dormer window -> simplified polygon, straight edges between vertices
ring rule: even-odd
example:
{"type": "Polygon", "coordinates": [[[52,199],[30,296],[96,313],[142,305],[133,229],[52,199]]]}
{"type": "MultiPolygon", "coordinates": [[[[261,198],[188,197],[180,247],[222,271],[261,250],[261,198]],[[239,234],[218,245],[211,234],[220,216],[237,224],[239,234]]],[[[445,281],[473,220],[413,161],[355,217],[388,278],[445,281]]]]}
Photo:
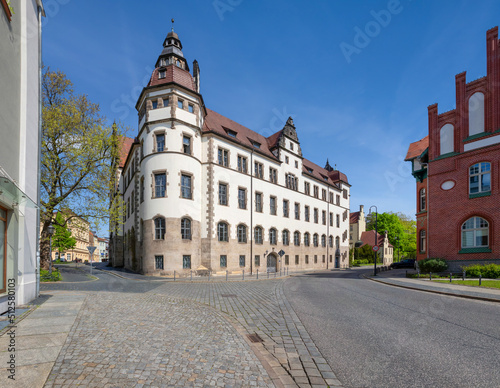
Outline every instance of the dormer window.
{"type": "Polygon", "coordinates": [[[258,148],[256,149],[260,149],[261,145],[260,143],[253,141],[252,143],[253,147],[258,148]]]}
{"type": "Polygon", "coordinates": [[[309,168],[310,167],[306,167],[307,172],[311,174],[313,173],[313,169],[309,168]]]}
{"type": "Polygon", "coordinates": [[[237,132],[231,130],[227,130],[227,134],[231,137],[236,138],[237,136],[237,132]]]}
{"type": "Polygon", "coordinates": [[[166,76],[166,72],[165,70],[161,70],[160,69],[158,78],[160,79],[164,79],[166,76]]]}
{"type": "Polygon", "coordinates": [[[160,59],[160,66],[165,66],[166,64],[165,58],[161,58],[163,59],[160,59]]]}

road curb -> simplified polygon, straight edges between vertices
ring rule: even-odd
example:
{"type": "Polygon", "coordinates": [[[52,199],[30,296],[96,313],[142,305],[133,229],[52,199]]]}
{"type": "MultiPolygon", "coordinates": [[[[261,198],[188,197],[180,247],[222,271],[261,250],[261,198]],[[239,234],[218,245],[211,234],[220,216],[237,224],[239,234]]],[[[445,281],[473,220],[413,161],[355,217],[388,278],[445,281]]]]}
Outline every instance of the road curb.
{"type": "Polygon", "coordinates": [[[500,299],[495,299],[484,297],[474,296],[470,295],[458,294],[448,292],[432,290],[424,289],[416,287],[402,285],[400,284],[396,284],[388,282],[378,279],[371,278],[363,274],[361,276],[366,279],[369,280],[387,285],[402,288],[414,290],[431,293],[462,298],[467,299],[477,300],[498,303],[500,303],[500,299]]]}

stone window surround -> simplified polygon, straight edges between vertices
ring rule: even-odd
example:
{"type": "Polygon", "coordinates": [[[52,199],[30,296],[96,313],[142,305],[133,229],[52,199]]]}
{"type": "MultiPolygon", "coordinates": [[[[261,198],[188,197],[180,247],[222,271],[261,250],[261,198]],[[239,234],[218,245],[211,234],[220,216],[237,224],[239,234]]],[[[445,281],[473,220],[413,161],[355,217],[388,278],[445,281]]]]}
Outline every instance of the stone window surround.
{"type": "Polygon", "coordinates": [[[247,189],[244,187],[239,186],[238,189],[238,209],[247,210],[248,208],[247,204],[248,202],[247,193],[247,189]],[[240,198],[239,196],[240,190],[243,190],[245,194],[245,199],[244,208],[240,207],[240,198]]]}
{"type": "Polygon", "coordinates": [[[304,245],[306,246],[310,246],[310,234],[309,232],[305,232],[304,235],[304,245]]]}
{"type": "Polygon", "coordinates": [[[151,199],[164,198],[168,198],[168,187],[169,185],[168,172],[165,168],[164,170],[153,170],[151,173],[151,180],[152,178],[151,187],[151,199]],[[165,196],[163,197],[156,197],[155,194],[155,175],[158,174],[162,174],[164,173],[165,175],[165,196]]]}
{"type": "Polygon", "coordinates": [[[256,161],[254,161],[253,171],[254,177],[260,179],[264,179],[264,164],[260,162],[256,161]],[[257,170],[262,173],[261,174],[257,175],[257,171],[255,170],[257,170]],[[255,168],[259,166],[261,167],[259,168],[255,168]]]}
{"type": "Polygon", "coordinates": [[[191,259],[191,255],[183,255],[183,269],[191,269],[192,265],[191,259]],[[186,263],[189,263],[189,265],[186,265],[186,263]],[[185,260],[187,259],[188,261],[185,260]]]}
{"type": "Polygon", "coordinates": [[[231,164],[230,161],[231,155],[231,151],[228,149],[218,146],[217,149],[217,154],[216,152],[217,158],[216,163],[217,165],[225,167],[230,168],[231,164]],[[228,152],[227,153],[227,165],[224,164],[224,151],[228,152]],[[219,161],[219,151],[222,151],[222,165],[219,161]]]}
{"type": "Polygon", "coordinates": [[[269,241],[270,245],[277,245],[278,241],[278,232],[276,228],[273,227],[269,229],[269,241]],[[271,233],[274,232],[274,241],[275,239],[274,243],[271,238],[271,233]]]}
{"type": "Polygon", "coordinates": [[[179,178],[179,198],[182,199],[190,200],[194,200],[194,196],[193,194],[195,190],[194,191],[195,182],[195,178],[193,173],[181,170],[178,174],[179,178]],[[182,177],[183,175],[192,177],[191,178],[190,198],[186,198],[182,196],[182,177]]]}
{"type": "Polygon", "coordinates": [[[246,244],[248,241],[248,226],[244,223],[239,223],[236,228],[237,236],[237,240],[239,244],[246,244]],[[244,241],[239,241],[239,227],[242,226],[245,228],[244,231],[244,241]]]}
{"type": "Polygon", "coordinates": [[[300,244],[301,238],[300,233],[299,231],[295,231],[294,234],[294,245],[296,246],[300,246],[300,244]]]}
{"type": "Polygon", "coordinates": [[[300,220],[300,203],[296,202],[294,204],[294,215],[296,220],[300,220]]]}
{"type": "Polygon", "coordinates": [[[154,153],[159,152],[163,152],[168,150],[167,143],[166,129],[159,129],[154,131],[153,132],[153,147],[152,152],[154,153]],[[163,151],[157,151],[157,135],[164,135],[164,147],[163,151]]]}
{"type": "Polygon", "coordinates": [[[189,215],[185,215],[180,218],[181,236],[181,240],[185,242],[190,242],[192,241],[193,231],[193,220],[189,215]],[[182,234],[182,222],[185,218],[186,219],[190,221],[189,236],[191,237],[187,238],[184,238],[182,234]]]}
{"type": "Polygon", "coordinates": [[[263,244],[264,236],[264,232],[265,232],[264,228],[260,225],[256,225],[253,232],[254,234],[254,243],[258,245],[259,245],[263,244]],[[259,227],[261,232],[260,240],[258,240],[255,236],[255,232],[259,227]]]}
{"type": "Polygon", "coordinates": [[[186,132],[182,132],[180,135],[182,140],[181,143],[181,145],[180,152],[187,155],[192,155],[193,153],[193,136],[190,134],[186,132]],[[189,138],[189,153],[184,152],[184,138],[189,138]]]}
{"type": "Polygon", "coordinates": [[[163,241],[165,240],[166,228],[166,221],[164,216],[159,214],[157,214],[152,218],[154,227],[153,230],[153,241],[163,241]],[[162,218],[164,221],[164,237],[159,239],[156,238],[156,220],[160,218],[162,218]]]}
{"type": "Polygon", "coordinates": [[[259,213],[263,213],[264,205],[264,196],[262,192],[260,192],[256,191],[255,194],[254,201],[255,211],[259,213]],[[260,195],[260,202],[261,200],[260,206],[260,210],[258,210],[257,205],[257,196],[260,195]]]}
{"type": "Polygon", "coordinates": [[[229,198],[230,194],[229,183],[228,183],[224,181],[218,181],[218,186],[217,184],[218,189],[218,193],[217,191],[218,197],[218,205],[223,206],[229,206],[229,198]],[[220,185],[225,185],[226,187],[226,203],[225,205],[220,203],[220,185]]]}
{"type": "Polygon", "coordinates": [[[239,154],[237,154],[237,162],[238,160],[237,167],[238,171],[242,173],[247,174],[248,170],[248,159],[246,156],[239,154]],[[240,171],[240,165],[239,163],[241,157],[241,160],[245,160],[245,167],[244,169],[242,165],[240,171]]]}
{"type": "Polygon", "coordinates": [[[228,243],[231,239],[231,227],[230,223],[226,220],[219,220],[216,224],[216,237],[218,242],[228,243]],[[227,240],[220,240],[219,237],[219,226],[222,222],[223,223],[227,225],[227,240]]]}
{"type": "Polygon", "coordinates": [[[272,215],[276,216],[278,213],[278,204],[277,197],[271,195],[270,198],[270,215],[272,215]],[[272,212],[271,203],[271,199],[274,199],[274,203],[275,205],[274,209],[274,213],[272,212]]]}
{"type": "Polygon", "coordinates": [[[290,243],[290,233],[288,229],[284,229],[282,232],[282,244],[286,246],[288,246],[290,243]],[[286,239],[285,237],[286,235],[286,239]]]}

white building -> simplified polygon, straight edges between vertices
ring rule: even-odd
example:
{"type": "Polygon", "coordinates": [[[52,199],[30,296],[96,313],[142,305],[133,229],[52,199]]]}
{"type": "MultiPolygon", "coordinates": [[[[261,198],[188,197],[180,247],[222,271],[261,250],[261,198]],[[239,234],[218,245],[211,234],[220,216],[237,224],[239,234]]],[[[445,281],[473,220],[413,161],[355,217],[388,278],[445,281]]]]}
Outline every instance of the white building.
{"type": "Polygon", "coordinates": [[[42,3],[38,0],[11,2],[14,9],[11,11],[6,1],[2,0],[0,11],[0,98],[0,174],[0,314],[8,310],[8,295],[15,295],[15,302],[17,306],[28,303],[38,295],[39,278],[38,231],[39,219],[37,206],[39,194],[39,187],[40,109],[41,19],[44,14],[42,3]]]}
{"type": "MultiPolygon", "coordinates": [[[[321,168],[303,157],[295,125],[290,117],[282,130],[267,138],[205,107],[200,90],[200,72],[198,63],[194,60],[192,76],[182,52],[182,46],[177,34],[171,31],[167,36],[149,83],[143,90],[136,105],[139,115],[138,136],[131,145],[125,162],[120,166],[122,173],[118,187],[127,207],[123,228],[123,256],[112,254],[112,265],[121,265],[146,274],[180,272],[193,270],[232,271],[278,270],[286,265],[292,269],[348,267],[349,196],[350,188],[346,175],[328,166],[321,168]],[[282,249],[284,254],[281,260],[278,254],[282,249]]],[[[120,241],[121,236],[113,236],[110,247],[120,241]]]]}

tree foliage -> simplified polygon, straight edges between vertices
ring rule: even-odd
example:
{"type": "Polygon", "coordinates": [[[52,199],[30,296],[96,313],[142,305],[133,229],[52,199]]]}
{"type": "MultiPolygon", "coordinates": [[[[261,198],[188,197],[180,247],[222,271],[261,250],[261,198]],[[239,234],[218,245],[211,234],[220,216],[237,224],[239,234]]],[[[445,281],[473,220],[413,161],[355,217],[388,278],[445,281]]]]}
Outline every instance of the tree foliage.
{"type": "Polygon", "coordinates": [[[105,118],[101,115],[99,106],[89,100],[87,96],[75,94],[71,82],[64,73],[45,68],[42,80],[42,99],[41,190],[41,220],[42,224],[41,241],[41,265],[47,267],[49,253],[47,228],[51,223],[64,228],[70,219],[77,217],[87,220],[96,228],[100,225],[108,225],[110,220],[119,220],[123,206],[115,201],[110,205],[109,194],[116,181],[116,163],[112,163],[118,158],[118,131],[115,125],[111,128],[105,125],[105,118]],[[69,216],[59,223],[55,216],[58,211],[65,211],[69,216]]]}
{"type": "MultiPolygon", "coordinates": [[[[383,234],[387,229],[389,242],[394,246],[394,252],[396,255],[398,247],[403,255],[411,257],[414,257],[416,252],[416,222],[409,217],[401,213],[395,213],[390,212],[386,213],[379,213],[377,219],[377,229],[379,234],[383,234]]],[[[372,214],[367,217],[367,221],[366,230],[375,230],[375,218],[372,214]]]]}
{"type": "Polygon", "coordinates": [[[65,220],[61,212],[58,212],[56,216],[55,223],[55,232],[52,238],[52,247],[56,249],[59,253],[60,258],[61,254],[76,247],[76,239],[72,236],[72,232],[67,228],[61,225],[65,225],[65,220]]]}

